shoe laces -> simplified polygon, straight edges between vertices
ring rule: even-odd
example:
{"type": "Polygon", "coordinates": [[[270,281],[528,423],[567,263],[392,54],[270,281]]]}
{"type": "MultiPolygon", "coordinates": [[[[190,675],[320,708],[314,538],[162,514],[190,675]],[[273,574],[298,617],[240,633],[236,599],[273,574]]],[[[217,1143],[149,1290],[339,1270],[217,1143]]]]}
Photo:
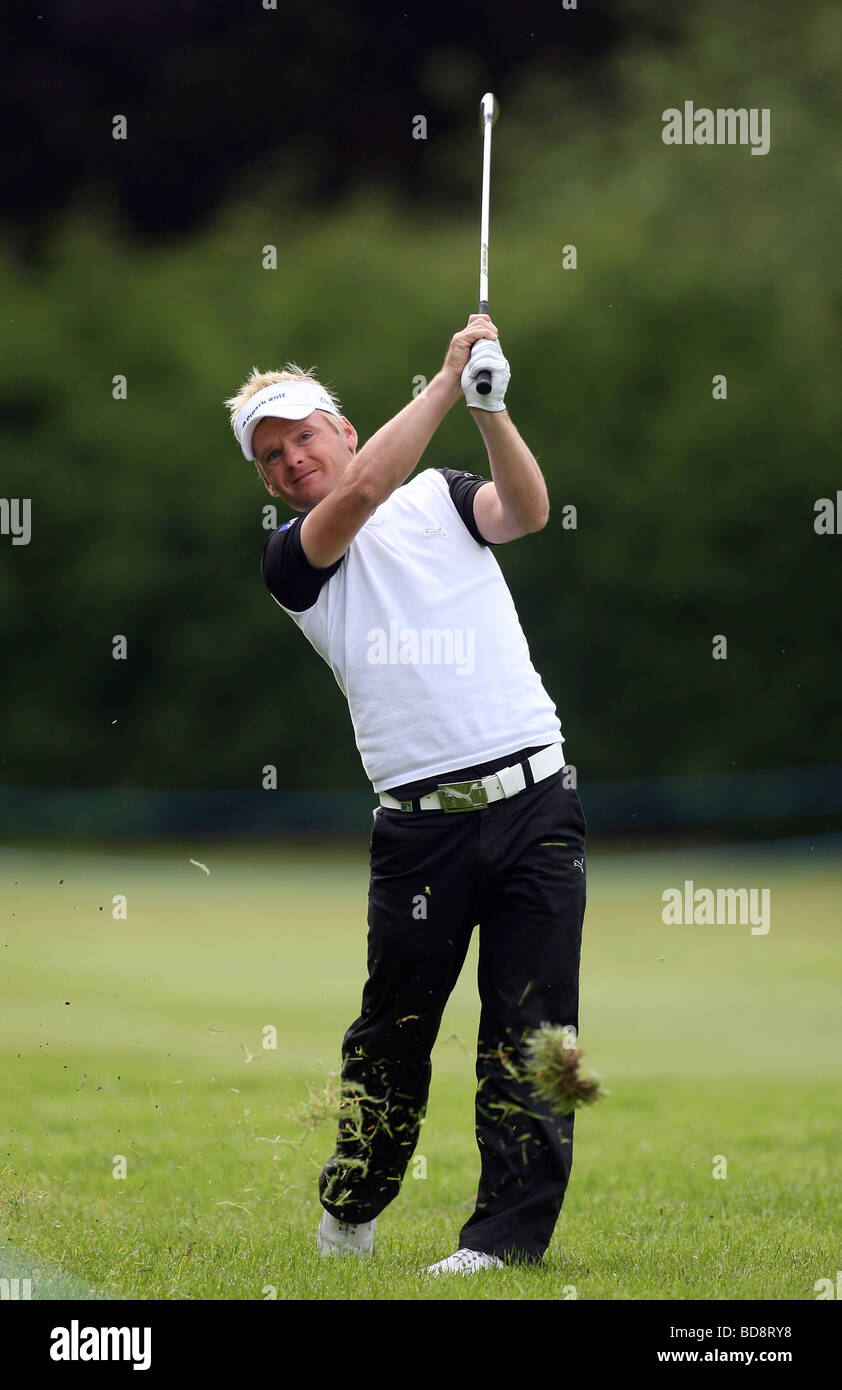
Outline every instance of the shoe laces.
{"type": "Polygon", "coordinates": [[[467,1249],[459,1249],[452,1258],[458,1267],[468,1266],[471,1267],[481,1262],[483,1258],[482,1253],[467,1249]]]}

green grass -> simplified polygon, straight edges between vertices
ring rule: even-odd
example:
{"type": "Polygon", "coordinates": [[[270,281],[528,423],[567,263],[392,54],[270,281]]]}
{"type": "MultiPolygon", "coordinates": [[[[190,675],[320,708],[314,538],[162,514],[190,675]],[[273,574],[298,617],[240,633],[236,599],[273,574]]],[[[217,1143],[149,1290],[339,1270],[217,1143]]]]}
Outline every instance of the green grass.
{"type": "Polygon", "coordinates": [[[426,1159],[426,1179],[411,1176],[380,1220],[374,1261],[322,1260],[315,1251],[318,1173],[333,1144],[329,1123],[307,1137],[285,1115],[338,1066],[342,1033],[358,1012],[365,964],[366,856],[188,846],[120,855],[63,849],[5,849],[0,856],[0,1046],[4,1095],[0,1145],[0,1277],[36,1271],[34,1297],[67,1296],[67,1290],[156,1299],[350,1299],[814,1299],[814,1283],[840,1268],[839,1085],[839,877],[829,853],[800,840],[789,846],[591,855],[582,970],[581,1046],[611,1095],[577,1117],[573,1173],[559,1226],[543,1267],[490,1271],[468,1279],[428,1280],[422,1268],[454,1250],[460,1226],[472,1210],[478,1172],[473,1125],[476,942],[446,1014],[436,1051],[430,1105],[417,1153],[426,1159]],[[660,893],[687,878],[702,886],[768,886],[773,890],[771,931],[754,937],[747,926],[664,926],[660,893]],[[112,895],[127,896],[127,920],[112,920],[112,895]],[[261,1046],[266,1025],[277,1027],[277,1051],[261,1046]],[[127,1158],[126,1180],[111,1176],[115,1154],[127,1158]],[[716,1154],[727,1159],[727,1179],[712,1178],[716,1154]]]}

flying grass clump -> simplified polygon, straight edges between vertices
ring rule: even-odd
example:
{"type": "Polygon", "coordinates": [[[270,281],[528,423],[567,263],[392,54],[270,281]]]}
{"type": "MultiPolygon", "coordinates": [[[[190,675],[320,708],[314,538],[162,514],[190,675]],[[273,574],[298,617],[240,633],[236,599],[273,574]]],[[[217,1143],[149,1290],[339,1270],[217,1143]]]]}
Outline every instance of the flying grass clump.
{"type": "Polygon", "coordinates": [[[536,1099],[547,1103],[557,1112],[564,1114],[586,1105],[591,1105],[608,1094],[595,1074],[583,1075],[579,1068],[584,1053],[578,1048],[576,1031],[569,1026],[543,1024],[538,1028],[527,1034],[523,1044],[524,1059],[518,1071],[519,1078],[527,1083],[536,1099]]]}
{"type": "Polygon", "coordinates": [[[339,1109],[341,1098],[341,1085],[336,1073],[331,1072],[319,1090],[307,1084],[307,1099],[299,1102],[285,1113],[283,1118],[292,1122],[302,1130],[302,1140],[329,1119],[334,1119],[339,1109]]]}
{"type": "Polygon", "coordinates": [[[304,1138],[327,1121],[335,1122],[339,1119],[344,1119],[351,1130],[362,1130],[362,1102],[377,1103],[372,1098],[367,1096],[363,1088],[352,1083],[343,1082],[336,1072],[331,1071],[320,1088],[315,1088],[307,1084],[307,1099],[299,1102],[284,1114],[284,1118],[302,1128],[304,1138]]]}
{"type": "MultiPolygon", "coordinates": [[[[308,1136],[312,1134],[326,1122],[339,1125],[344,1147],[365,1149],[370,1146],[373,1136],[379,1126],[387,1128],[385,1114],[386,1100],[369,1096],[361,1085],[343,1080],[336,1072],[331,1071],[322,1085],[318,1088],[307,1085],[307,1099],[299,1102],[284,1113],[283,1118],[296,1125],[301,1134],[295,1147],[300,1147],[308,1136]]],[[[342,1161],[348,1165],[353,1161],[349,1158],[342,1161]]]]}
{"type": "Polygon", "coordinates": [[[307,1138],[327,1121],[338,1125],[337,1150],[329,1162],[323,1196],[338,1207],[352,1201],[352,1194],[344,1189],[349,1175],[354,1170],[365,1176],[370,1166],[373,1140],[380,1127],[388,1129],[385,1113],[386,1099],[370,1097],[361,1085],[343,1079],[332,1071],[320,1088],[308,1087],[308,1096],[285,1113],[284,1118],[298,1126],[300,1133],[296,1143],[278,1138],[277,1142],[284,1143],[299,1151],[307,1138]]]}

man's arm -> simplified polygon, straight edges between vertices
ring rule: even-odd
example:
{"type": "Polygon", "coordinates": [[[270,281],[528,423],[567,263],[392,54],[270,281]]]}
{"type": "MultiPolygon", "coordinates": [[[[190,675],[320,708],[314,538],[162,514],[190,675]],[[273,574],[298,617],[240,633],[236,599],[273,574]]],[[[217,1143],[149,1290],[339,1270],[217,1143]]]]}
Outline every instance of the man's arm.
{"type": "Polygon", "coordinates": [[[546,525],[549,514],[549,502],[545,482],[537,461],[521,437],[507,411],[492,412],[472,408],[472,413],[486,445],[493,481],[477,489],[474,498],[474,516],[479,531],[487,541],[496,544],[503,543],[542,529],[546,525]]]}
{"type": "Polygon", "coordinates": [[[472,314],[465,329],[453,335],[441,369],[422,392],[370,438],[349,463],[341,482],[306,515],[300,529],[301,545],[310,564],[318,568],[327,568],[343,556],[354,537],[375,510],[413,471],[442,419],[462,393],[461,375],[474,341],[481,337],[497,338],[497,331],[488,318],[472,314]]]}

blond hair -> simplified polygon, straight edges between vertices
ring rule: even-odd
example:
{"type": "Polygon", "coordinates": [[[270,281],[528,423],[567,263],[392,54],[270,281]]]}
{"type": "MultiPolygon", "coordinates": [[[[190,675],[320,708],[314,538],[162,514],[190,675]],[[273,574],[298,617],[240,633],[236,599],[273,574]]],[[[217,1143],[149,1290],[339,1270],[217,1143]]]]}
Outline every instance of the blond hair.
{"type": "MultiPolygon", "coordinates": [[[[250,374],[235,395],[225,400],[224,405],[228,408],[232,431],[238,413],[250,398],[265,387],[288,381],[306,381],[318,384],[333,403],[339,415],[335,416],[326,411],[320,411],[340,435],[343,431],[340,401],[335,392],[318,379],[315,366],[305,370],[293,362],[287,362],[282,371],[262,371],[254,365],[250,374]]],[[[255,459],[256,469],[262,478],[260,466],[255,459]]]]}

